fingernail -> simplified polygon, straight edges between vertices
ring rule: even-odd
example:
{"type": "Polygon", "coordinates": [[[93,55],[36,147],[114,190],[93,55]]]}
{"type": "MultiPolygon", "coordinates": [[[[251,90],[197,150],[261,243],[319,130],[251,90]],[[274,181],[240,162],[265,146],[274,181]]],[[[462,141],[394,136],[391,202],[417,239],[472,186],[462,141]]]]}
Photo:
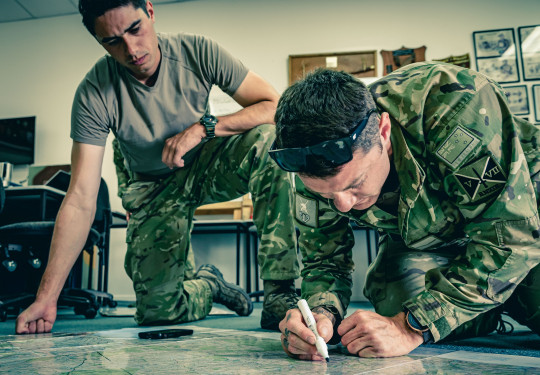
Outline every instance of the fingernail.
{"type": "Polygon", "coordinates": [[[328,331],[326,327],[323,327],[320,331],[320,333],[319,331],[320,336],[326,337],[328,333],[328,331]]]}
{"type": "Polygon", "coordinates": [[[308,339],[308,343],[312,345],[315,345],[316,344],[316,340],[313,336],[309,336],[308,339]]]}

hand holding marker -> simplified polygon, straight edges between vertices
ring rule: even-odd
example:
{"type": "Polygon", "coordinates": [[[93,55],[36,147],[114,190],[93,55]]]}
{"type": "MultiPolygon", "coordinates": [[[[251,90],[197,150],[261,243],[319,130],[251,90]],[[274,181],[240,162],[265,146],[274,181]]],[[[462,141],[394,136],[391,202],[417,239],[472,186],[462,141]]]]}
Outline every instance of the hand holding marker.
{"type": "Polygon", "coordinates": [[[315,334],[316,340],[316,347],[320,355],[325,358],[326,362],[329,362],[329,358],[327,346],[324,340],[319,334],[316,327],[316,322],[314,318],[306,300],[302,299],[298,301],[298,306],[307,325],[310,330],[315,334]]]}

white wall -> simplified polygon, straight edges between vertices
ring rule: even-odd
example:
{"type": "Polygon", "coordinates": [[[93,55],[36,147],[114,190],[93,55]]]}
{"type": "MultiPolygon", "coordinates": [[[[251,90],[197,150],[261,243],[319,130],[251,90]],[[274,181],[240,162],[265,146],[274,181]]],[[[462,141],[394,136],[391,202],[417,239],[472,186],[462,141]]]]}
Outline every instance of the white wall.
{"type": "MultiPolygon", "coordinates": [[[[252,69],[267,79],[281,92],[286,88],[288,80],[288,54],[300,54],[390,49],[427,45],[426,58],[431,59],[468,53],[473,57],[472,32],[478,30],[517,27],[539,23],[540,0],[377,0],[196,0],[184,3],[156,5],[156,30],[170,32],[185,31],[204,34],[215,39],[252,69]]],[[[92,65],[104,52],[82,26],[79,15],[0,24],[0,118],[37,115],[36,165],[69,164],[71,142],[69,136],[71,101],[78,83],[92,65]]],[[[108,146],[103,171],[113,197],[116,193],[116,182],[111,150],[108,146]]],[[[120,259],[113,259],[118,268],[116,275],[123,273],[120,259]]],[[[113,209],[121,210],[119,199],[113,199],[113,209]]],[[[382,62],[378,53],[378,71],[382,72],[382,62]]],[[[115,244],[120,252],[123,245],[120,238],[115,244]]],[[[14,175],[23,179],[24,171],[18,170],[14,175]]],[[[354,296],[361,295],[355,290],[354,296]]]]}

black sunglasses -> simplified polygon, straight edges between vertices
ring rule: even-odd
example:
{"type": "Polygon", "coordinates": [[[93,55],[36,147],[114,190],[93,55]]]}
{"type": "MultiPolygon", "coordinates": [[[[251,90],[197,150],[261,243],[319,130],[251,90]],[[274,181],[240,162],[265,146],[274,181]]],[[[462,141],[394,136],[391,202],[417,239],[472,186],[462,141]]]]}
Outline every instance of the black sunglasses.
{"type": "Polygon", "coordinates": [[[297,172],[306,168],[308,156],[313,156],[322,159],[328,163],[330,167],[336,167],[344,164],[352,160],[353,156],[352,146],[366,126],[371,114],[377,111],[372,108],[359,123],[350,135],[339,139],[325,141],[312,146],[300,148],[292,148],[276,149],[276,142],[274,141],[269,151],[270,157],[284,170],[290,172],[297,172]]]}

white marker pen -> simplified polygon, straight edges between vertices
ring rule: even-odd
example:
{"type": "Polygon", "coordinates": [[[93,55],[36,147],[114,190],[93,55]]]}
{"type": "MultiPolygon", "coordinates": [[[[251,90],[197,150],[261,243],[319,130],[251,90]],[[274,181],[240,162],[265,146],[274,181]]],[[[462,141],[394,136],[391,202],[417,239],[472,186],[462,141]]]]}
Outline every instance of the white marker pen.
{"type": "Polygon", "coordinates": [[[315,334],[316,340],[316,347],[319,353],[325,358],[326,362],[329,362],[328,348],[324,340],[319,334],[316,327],[316,322],[307,302],[305,299],[300,299],[297,304],[308,327],[315,334]]]}

